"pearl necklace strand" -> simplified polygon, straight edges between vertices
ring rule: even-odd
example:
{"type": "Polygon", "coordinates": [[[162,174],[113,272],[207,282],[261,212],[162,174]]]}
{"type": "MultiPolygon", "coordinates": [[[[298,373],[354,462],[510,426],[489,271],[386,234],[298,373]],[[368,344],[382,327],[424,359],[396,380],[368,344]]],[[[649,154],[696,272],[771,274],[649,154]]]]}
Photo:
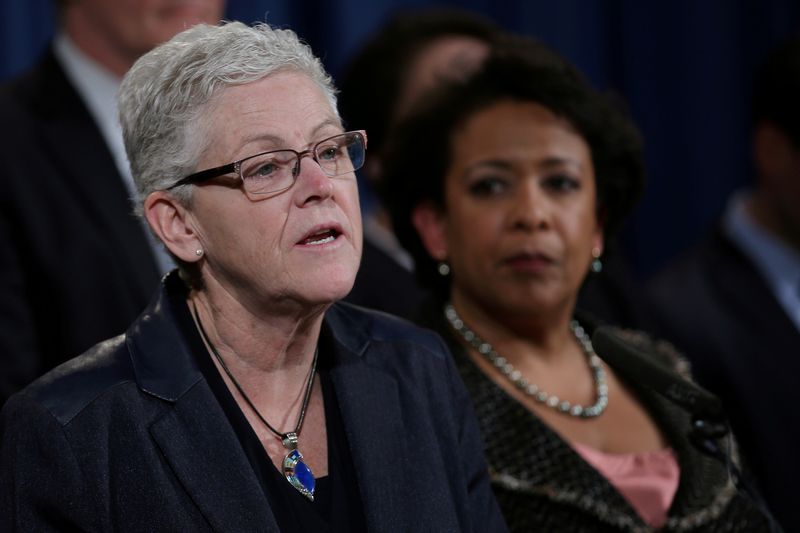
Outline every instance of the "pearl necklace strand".
{"type": "Polygon", "coordinates": [[[600,358],[595,353],[589,336],[576,320],[570,321],[570,329],[580,345],[586,357],[592,374],[596,392],[596,399],[593,405],[587,407],[561,400],[555,395],[551,395],[536,385],[526,380],[514,366],[496,352],[492,345],[482,339],[464,323],[451,303],[447,303],[444,308],[445,316],[455,331],[482,356],[488,361],[518,389],[538,402],[564,414],[578,418],[594,418],[600,416],[608,405],[608,388],[600,358]]]}

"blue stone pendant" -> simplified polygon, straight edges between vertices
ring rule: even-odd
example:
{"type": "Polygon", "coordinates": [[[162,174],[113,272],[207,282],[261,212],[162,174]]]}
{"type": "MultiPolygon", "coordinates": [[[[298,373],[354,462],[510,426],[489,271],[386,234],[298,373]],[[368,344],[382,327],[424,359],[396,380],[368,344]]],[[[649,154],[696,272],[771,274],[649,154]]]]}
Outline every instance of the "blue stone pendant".
{"type": "Polygon", "coordinates": [[[297,449],[297,437],[295,433],[289,433],[283,440],[283,444],[289,451],[285,457],[283,463],[283,471],[288,482],[297,490],[313,502],[314,501],[315,479],[311,470],[303,460],[303,456],[297,449]]]}

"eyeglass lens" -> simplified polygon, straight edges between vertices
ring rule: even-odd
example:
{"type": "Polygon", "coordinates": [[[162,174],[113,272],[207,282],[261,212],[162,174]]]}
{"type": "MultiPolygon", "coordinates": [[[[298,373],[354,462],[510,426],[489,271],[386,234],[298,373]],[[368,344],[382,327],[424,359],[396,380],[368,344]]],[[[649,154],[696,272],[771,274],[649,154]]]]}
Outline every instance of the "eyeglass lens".
{"type": "MultiPolygon", "coordinates": [[[[280,191],[291,187],[299,170],[299,154],[290,150],[278,150],[257,155],[242,161],[240,165],[240,173],[247,191],[254,194],[263,194],[280,191]]],[[[364,139],[360,133],[347,133],[324,140],[313,147],[314,158],[326,175],[332,177],[355,171],[363,165],[365,152],[364,139]]]]}

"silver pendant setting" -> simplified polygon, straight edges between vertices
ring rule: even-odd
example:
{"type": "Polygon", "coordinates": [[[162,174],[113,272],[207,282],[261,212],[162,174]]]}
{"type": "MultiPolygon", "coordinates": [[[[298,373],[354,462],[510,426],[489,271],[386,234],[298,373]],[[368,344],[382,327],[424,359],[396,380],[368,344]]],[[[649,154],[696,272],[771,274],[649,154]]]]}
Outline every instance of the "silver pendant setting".
{"type": "Polygon", "coordinates": [[[288,433],[282,440],[283,445],[289,451],[284,458],[283,463],[283,468],[284,474],[288,482],[299,492],[313,502],[314,500],[315,478],[310,468],[303,460],[303,455],[297,448],[297,437],[296,433],[288,433]]]}

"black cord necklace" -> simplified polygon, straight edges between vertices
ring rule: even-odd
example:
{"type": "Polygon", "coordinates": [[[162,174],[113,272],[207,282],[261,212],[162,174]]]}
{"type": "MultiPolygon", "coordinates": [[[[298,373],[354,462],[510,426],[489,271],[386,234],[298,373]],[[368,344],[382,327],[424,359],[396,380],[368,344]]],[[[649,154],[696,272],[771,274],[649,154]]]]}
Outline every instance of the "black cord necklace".
{"type": "Polygon", "coordinates": [[[303,456],[297,448],[298,438],[300,434],[313,387],[318,356],[318,348],[315,352],[306,386],[303,400],[297,423],[293,431],[285,433],[279,432],[266,420],[256,408],[234,376],[208,337],[200,320],[196,305],[192,301],[193,314],[201,336],[209,347],[213,355],[246,403],[266,427],[281,440],[282,444],[288,451],[283,461],[283,471],[288,482],[298,491],[312,501],[314,500],[315,479],[310,468],[303,460],[303,456]]]}

